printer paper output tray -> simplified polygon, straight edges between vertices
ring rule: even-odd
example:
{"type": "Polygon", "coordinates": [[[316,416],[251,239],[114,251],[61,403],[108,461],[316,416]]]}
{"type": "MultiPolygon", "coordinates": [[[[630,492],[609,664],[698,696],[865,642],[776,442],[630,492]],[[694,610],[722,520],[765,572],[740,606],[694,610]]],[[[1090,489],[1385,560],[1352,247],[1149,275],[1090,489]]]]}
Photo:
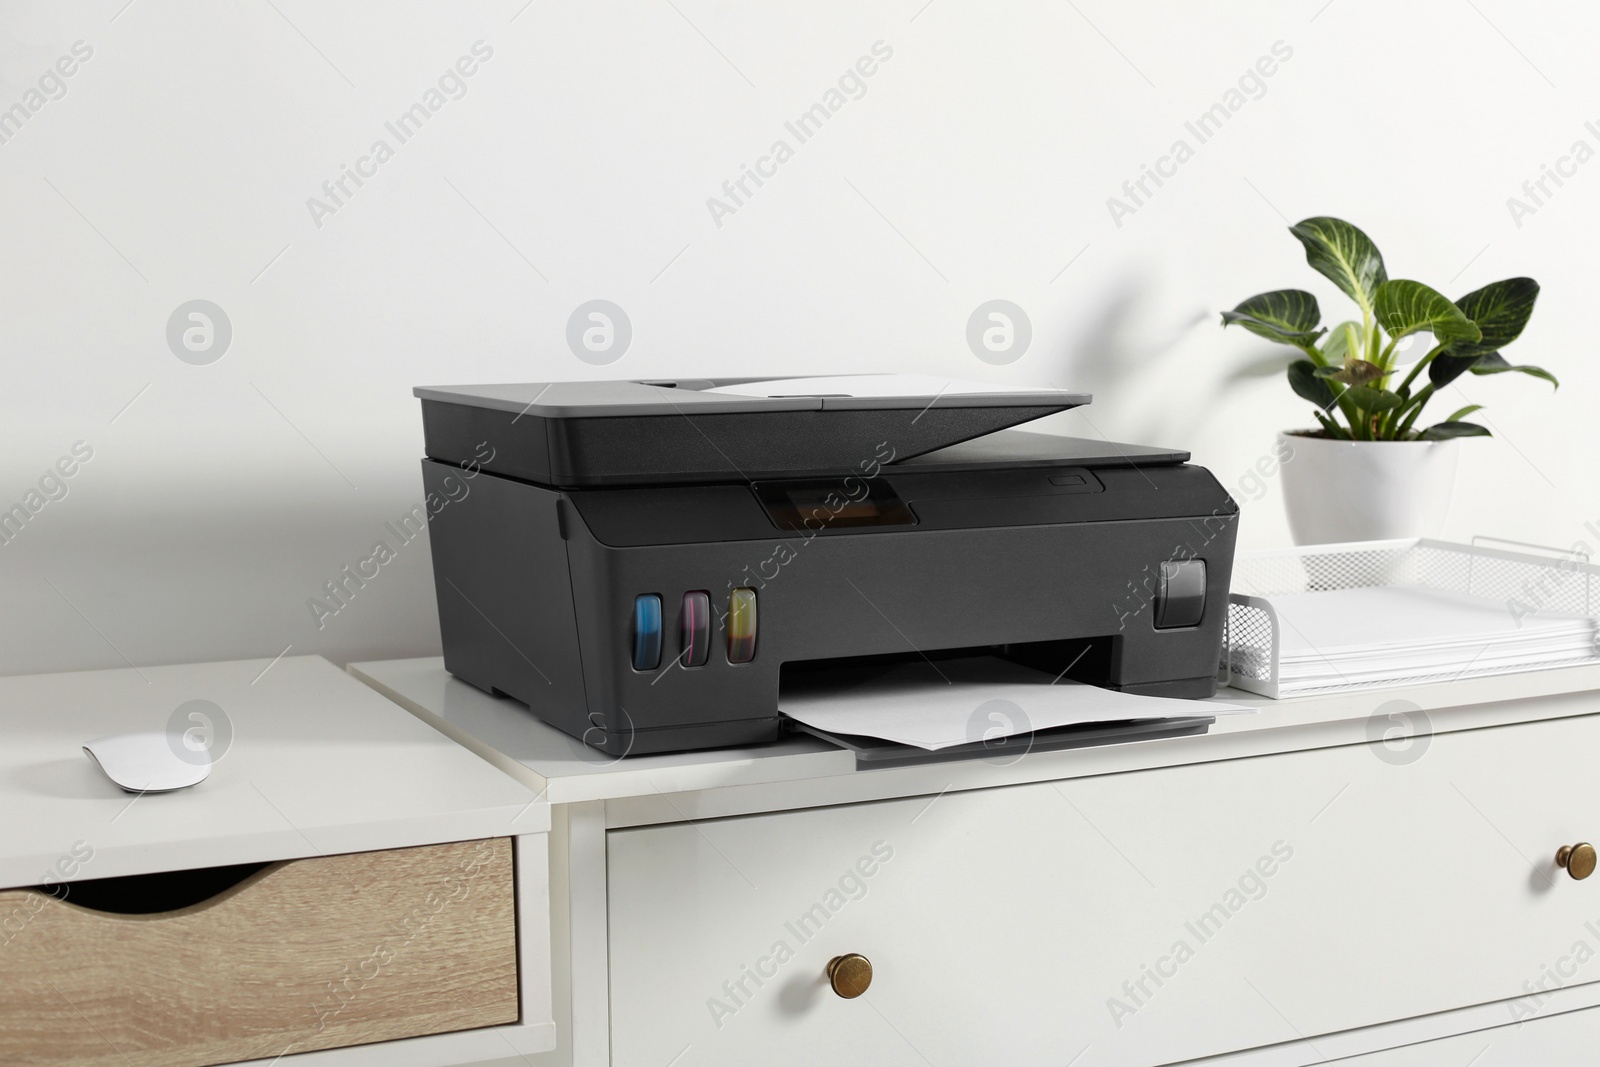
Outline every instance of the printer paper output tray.
{"type": "Polygon", "coordinates": [[[1116,723],[1093,723],[1068,726],[940,749],[933,751],[878,738],[832,733],[783,717],[788,729],[807,733],[855,752],[858,769],[977,759],[1013,762],[1030,753],[1073,749],[1204,734],[1215,720],[1215,716],[1199,715],[1194,717],[1155,719],[1116,723]]]}

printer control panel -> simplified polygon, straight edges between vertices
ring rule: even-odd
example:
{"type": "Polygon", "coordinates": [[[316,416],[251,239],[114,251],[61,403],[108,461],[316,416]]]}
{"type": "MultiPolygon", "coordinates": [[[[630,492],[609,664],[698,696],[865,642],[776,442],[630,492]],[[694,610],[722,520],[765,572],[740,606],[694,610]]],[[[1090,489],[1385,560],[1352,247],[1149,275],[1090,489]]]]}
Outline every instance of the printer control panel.
{"type": "Polygon", "coordinates": [[[804,532],[852,528],[915,525],[917,517],[886,479],[848,476],[843,478],[760,482],[754,485],[755,492],[773,523],[780,529],[804,532]]]}

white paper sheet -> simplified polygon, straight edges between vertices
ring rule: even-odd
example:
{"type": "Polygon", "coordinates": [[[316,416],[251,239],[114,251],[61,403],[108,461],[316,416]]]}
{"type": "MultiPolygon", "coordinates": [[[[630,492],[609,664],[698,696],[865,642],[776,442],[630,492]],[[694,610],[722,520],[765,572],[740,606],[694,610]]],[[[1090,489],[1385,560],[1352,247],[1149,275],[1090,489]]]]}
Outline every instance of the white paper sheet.
{"type": "Polygon", "coordinates": [[[1138,696],[1063,680],[1052,684],[1052,675],[998,659],[977,656],[971,659],[905,663],[852,683],[812,686],[780,693],[779,710],[801,722],[826,732],[874,737],[931,750],[1075,724],[1189,717],[1248,712],[1252,709],[1222,702],[1138,696]]]}
{"type": "Polygon", "coordinates": [[[1596,657],[1597,622],[1587,616],[1541,610],[1516,615],[1506,603],[1427,587],[1405,585],[1302,593],[1270,598],[1280,620],[1279,691],[1280,697],[1354,686],[1376,687],[1461,674],[1503,673],[1577,662],[1596,657]]]}
{"type": "Polygon", "coordinates": [[[705,390],[709,392],[756,397],[830,395],[856,397],[878,397],[980,395],[1060,391],[1044,387],[996,384],[963,379],[914,374],[863,374],[852,375],[765,380],[724,386],[705,390]]]}
{"type": "Polygon", "coordinates": [[[1270,599],[1283,624],[1279,654],[1329,655],[1383,651],[1403,653],[1418,648],[1434,648],[1453,645],[1479,647],[1490,642],[1537,642],[1543,638],[1594,632],[1594,621],[1583,616],[1543,611],[1524,614],[1519,620],[1506,603],[1419,586],[1389,586],[1283,595],[1270,599]]]}

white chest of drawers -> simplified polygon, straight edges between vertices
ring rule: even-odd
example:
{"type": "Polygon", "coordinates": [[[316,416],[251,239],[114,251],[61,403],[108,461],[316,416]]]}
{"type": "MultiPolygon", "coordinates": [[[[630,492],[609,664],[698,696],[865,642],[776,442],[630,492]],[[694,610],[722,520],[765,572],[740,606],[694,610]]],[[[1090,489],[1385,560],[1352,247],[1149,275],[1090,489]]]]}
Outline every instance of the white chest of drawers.
{"type": "MultiPolygon", "coordinates": [[[[1577,882],[1555,864],[1557,848],[1600,836],[1600,671],[1589,668],[1377,693],[1259,704],[1259,714],[1220,721],[1207,736],[1030,756],[1002,765],[980,761],[857,771],[852,756],[805,737],[770,747],[613,761],[579,748],[509,701],[495,700],[448,677],[437,659],[354,665],[355,674],[545,795],[553,810],[551,854],[558,1048],[538,1063],[595,1066],[1029,1064],[1123,1067],[1196,1062],[1284,1067],[1358,1055],[1362,1064],[1466,1063],[1485,1046],[1532,1049],[1599,1033],[1600,953],[1600,877],[1577,882]],[[872,961],[872,985],[858,1000],[836,997],[825,976],[829,959],[853,952],[872,961]]],[[[1580,1047],[1550,1063],[1591,1063],[1580,1047]]]]}

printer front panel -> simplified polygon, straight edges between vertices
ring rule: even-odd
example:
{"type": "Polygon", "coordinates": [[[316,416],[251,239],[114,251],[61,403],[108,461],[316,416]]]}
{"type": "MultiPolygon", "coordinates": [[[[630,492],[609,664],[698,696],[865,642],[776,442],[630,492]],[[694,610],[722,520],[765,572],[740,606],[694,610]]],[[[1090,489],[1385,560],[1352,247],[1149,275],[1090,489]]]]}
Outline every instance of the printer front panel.
{"type": "MultiPolygon", "coordinates": [[[[1098,473],[1104,491],[1015,502],[958,492],[942,494],[951,529],[919,523],[844,528],[808,536],[777,528],[747,485],[664,490],[742,537],[718,541],[681,514],[663,526],[659,497],[632,490],[600,491],[613,504],[586,508],[584,493],[568,494],[482,472],[469,480],[454,466],[423,461],[429,493],[450,501],[430,521],[446,666],[461,678],[526,702],[543,720],[616,756],[766,741],[779,735],[778,705],[785,663],[822,664],[864,656],[988,649],[1054,671],[1092,645],[1071,676],[1134,691],[1201,697],[1214,691],[1237,519],[1232,503],[1200,467],[1098,473]],[[981,526],[982,518],[1076,516],[1090,498],[1099,516],[1124,493],[1134,518],[981,526]],[[638,530],[662,529],[675,543],[605,544],[587,520],[614,542],[618,513],[634,515],[638,530]],[[1158,502],[1180,507],[1189,513],[1158,517],[1158,502]]],[[[914,516],[937,496],[923,486],[901,495],[914,516]]]]}
{"type": "Polygon", "coordinates": [[[579,519],[569,532],[572,576],[591,714],[626,710],[636,753],[671,744],[668,734],[685,728],[715,736],[717,723],[727,723],[731,744],[775,728],[783,664],[877,655],[1044,645],[1071,640],[1099,642],[1100,684],[1163,695],[1204,696],[1214,693],[1238,515],[1229,505],[1222,513],[1169,518],[940,530],[912,528],[809,537],[775,534],[767,539],[615,547],[599,543],[579,519]],[[638,663],[640,597],[659,607],[659,660],[638,663]],[[1160,625],[1183,614],[1163,603],[1164,581],[1176,599],[1181,581],[1200,582],[1199,604],[1189,588],[1187,625],[1160,625]],[[709,652],[699,664],[692,617],[699,604],[709,606],[709,652]],[[1173,572],[1173,562],[1202,562],[1173,572]]]}

